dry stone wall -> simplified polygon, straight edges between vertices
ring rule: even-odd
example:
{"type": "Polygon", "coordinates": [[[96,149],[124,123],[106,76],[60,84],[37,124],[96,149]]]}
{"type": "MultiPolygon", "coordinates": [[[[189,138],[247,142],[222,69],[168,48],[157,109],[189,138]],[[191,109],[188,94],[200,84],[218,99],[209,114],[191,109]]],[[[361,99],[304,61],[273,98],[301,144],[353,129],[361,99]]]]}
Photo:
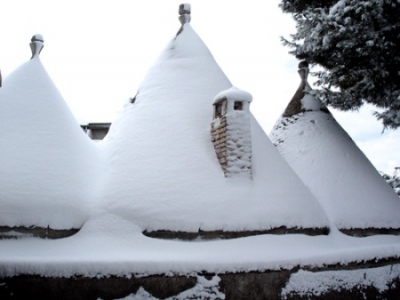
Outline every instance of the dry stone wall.
{"type": "Polygon", "coordinates": [[[225,174],[226,174],[227,164],[227,159],[226,161],[227,154],[227,150],[226,146],[227,142],[227,127],[226,116],[217,119],[212,122],[211,126],[211,130],[212,140],[214,144],[214,148],[219,162],[225,174]]]}
{"type": "MultiPolygon", "coordinates": [[[[103,277],[89,277],[77,276],[68,278],[62,277],[44,277],[37,275],[22,275],[11,277],[0,277],[0,299],[21,299],[96,300],[101,299],[105,300],[130,298],[143,299],[144,294],[150,300],[166,299],[171,300],[191,299],[228,300],[232,299],[236,300],[291,299],[397,299],[400,292],[400,280],[398,275],[383,279],[385,288],[376,287],[373,283],[365,285],[350,285],[339,275],[344,271],[359,271],[366,274],[368,280],[368,273],[381,266],[395,270],[399,268],[400,259],[395,258],[386,260],[352,263],[348,265],[338,264],[319,268],[309,267],[295,267],[288,269],[216,274],[204,272],[184,275],[141,275],[126,277],[107,276],[103,277]],[[297,292],[285,292],[290,281],[304,271],[315,273],[317,277],[332,269],[333,277],[337,274],[337,286],[324,292],[312,290],[297,292]]],[[[381,281],[378,277],[377,281],[381,281]]]]}

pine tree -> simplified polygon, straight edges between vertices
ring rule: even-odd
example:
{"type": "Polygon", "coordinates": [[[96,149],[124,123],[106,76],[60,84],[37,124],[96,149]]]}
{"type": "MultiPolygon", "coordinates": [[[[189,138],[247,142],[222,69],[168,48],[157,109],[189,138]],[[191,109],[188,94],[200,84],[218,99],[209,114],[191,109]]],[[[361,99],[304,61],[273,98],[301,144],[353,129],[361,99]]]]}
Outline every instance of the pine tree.
{"type": "Polygon", "coordinates": [[[374,115],[383,122],[384,128],[400,128],[400,0],[394,0],[282,0],[280,6],[284,12],[293,14],[296,24],[297,32],[291,36],[290,40],[282,38],[284,44],[293,49],[289,52],[299,59],[305,60],[313,66],[320,66],[321,70],[313,73],[318,79],[315,84],[321,88],[312,91],[330,106],[343,110],[357,109],[366,102],[382,109],[374,115]]]}
{"type": "Polygon", "coordinates": [[[391,186],[399,197],[400,197],[400,167],[396,167],[394,172],[393,175],[390,175],[383,173],[382,174],[383,179],[391,186]]]}

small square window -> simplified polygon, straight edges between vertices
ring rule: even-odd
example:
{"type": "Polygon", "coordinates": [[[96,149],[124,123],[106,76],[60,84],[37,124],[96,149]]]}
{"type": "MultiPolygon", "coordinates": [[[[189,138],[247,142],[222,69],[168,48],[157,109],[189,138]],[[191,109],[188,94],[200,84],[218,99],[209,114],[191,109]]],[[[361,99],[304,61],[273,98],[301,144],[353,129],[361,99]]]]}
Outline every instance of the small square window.
{"type": "Polygon", "coordinates": [[[215,106],[215,118],[218,118],[222,116],[222,103],[217,103],[215,106]]]}
{"type": "Polygon", "coordinates": [[[243,110],[243,102],[239,101],[235,101],[234,104],[234,110],[243,110]]]}

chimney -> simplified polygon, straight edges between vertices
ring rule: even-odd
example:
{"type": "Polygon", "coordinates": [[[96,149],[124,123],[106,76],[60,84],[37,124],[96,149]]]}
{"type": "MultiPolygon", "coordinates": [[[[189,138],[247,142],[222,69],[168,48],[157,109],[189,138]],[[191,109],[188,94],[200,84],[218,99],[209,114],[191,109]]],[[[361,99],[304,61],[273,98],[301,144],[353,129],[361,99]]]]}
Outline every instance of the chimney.
{"type": "Polygon", "coordinates": [[[226,177],[245,177],[252,178],[252,156],[251,133],[250,116],[249,105],[252,100],[252,96],[248,93],[233,87],[218,94],[214,99],[214,117],[211,126],[211,135],[217,157],[223,171],[226,177]]]}

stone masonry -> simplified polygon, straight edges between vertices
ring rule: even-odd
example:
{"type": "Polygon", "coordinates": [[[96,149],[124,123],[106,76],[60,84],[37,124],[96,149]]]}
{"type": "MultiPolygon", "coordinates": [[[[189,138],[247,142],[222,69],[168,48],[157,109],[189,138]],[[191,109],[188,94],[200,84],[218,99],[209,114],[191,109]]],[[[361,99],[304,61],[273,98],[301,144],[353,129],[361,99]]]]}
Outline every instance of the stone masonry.
{"type": "Polygon", "coordinates": [[[224,116],[220,118],[211,123],[211,128],[212,140],[214,144],[215,151],[220,164],[226,176],[227,164],[227,127],[226,116],[224,116]]]}

